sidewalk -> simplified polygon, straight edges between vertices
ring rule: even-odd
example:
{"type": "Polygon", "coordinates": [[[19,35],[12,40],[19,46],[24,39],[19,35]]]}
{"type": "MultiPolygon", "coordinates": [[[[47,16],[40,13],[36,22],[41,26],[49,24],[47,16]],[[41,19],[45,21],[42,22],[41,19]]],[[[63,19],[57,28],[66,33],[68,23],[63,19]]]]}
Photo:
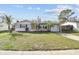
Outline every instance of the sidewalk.
{"type": "Polygon", "coordinates": [[[79,50],[61,50],[59,51],[0,51],[0,55],[79,55],[79,50]]]}

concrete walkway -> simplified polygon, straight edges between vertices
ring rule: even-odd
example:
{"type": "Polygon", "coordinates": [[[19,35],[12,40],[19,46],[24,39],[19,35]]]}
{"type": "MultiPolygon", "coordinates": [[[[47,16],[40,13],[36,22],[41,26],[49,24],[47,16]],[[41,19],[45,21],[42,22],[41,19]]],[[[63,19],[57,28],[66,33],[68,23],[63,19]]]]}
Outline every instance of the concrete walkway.
{"type": "Polygon", "coordinates": [[[79,50],[61,50],[59,51],[0,51],[0,55],[79,55],[79,50]]]}
{"type": "Polygon", "coordinates": [[[65,33],[60,33],[61,35],[67,38],[79,41],[79,36],[74,35],[65,33]]]}

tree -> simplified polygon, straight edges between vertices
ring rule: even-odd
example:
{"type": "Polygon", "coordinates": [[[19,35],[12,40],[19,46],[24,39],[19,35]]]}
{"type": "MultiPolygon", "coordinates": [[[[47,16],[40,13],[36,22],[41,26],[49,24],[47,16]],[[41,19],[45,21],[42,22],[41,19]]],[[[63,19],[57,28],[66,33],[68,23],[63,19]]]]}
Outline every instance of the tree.
{"type": "Polygon", "coordinates": [[[7,23],[9,32],[11,32],[11,26],[10,28],[12,21],[12,17],[10,16],[5,15],[4,17],[6,22],[7,23]]]}
{"type": "Polygon", "coordinates": [[[69,20],[69,17],[73,15],[75,13],[70,9],[65,9],[67,10],[62,10],[59,15],[58,17],[60,22],[64,22],[69,20]]]}
{"type": "Polygon", "coordinates": [[[38,29],[36,28],[37,24],[37,23],[32,21],[31,26],[32,24],[32,29],[38,29]]]}
{"type": "Polygon", "coordinates": [[[49,31],[52,25],[53,27],[53,22],[51,21],[47,21],[45,22],[47,27],[48,27],[48,29],[49,31]]]}
{"type": "Polygon", "coordinates": [[[61,32],[61,25],[60,27],[61,23],[68,21],[69,21],[70,16],[71,16],[75,13],[70,9],[65,9],[67,10],[62,10],[59,15],[58,17],[59,21],[59,29],[61,32]]]}

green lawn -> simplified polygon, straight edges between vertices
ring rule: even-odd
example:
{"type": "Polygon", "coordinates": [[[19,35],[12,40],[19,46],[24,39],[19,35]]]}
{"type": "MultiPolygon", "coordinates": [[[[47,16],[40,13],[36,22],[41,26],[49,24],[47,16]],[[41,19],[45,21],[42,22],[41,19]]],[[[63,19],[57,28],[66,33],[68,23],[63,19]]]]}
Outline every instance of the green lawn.
{"type": "Polygon", "coordinates": [[[60,34],[56,33],[23,33],[13,34],[12,36],[8,33],[0,33],[0,50],[12,50],[25,51],[40,50],[54,50],[69,49],[79,49],[79,42],[77,41],[62,37],[60,34]]]}

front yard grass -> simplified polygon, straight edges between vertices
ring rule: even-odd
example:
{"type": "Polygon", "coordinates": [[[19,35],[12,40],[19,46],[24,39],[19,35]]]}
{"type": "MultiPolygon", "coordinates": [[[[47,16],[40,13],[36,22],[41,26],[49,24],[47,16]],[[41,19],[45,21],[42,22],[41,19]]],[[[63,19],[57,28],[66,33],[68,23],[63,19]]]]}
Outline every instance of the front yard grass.
{"type": "Polygon", "coordinates": [[[79,32],[75,32],[71,33],[71,34],[79,36],[79,32]]]}
{"type": "Polygon", "coordinates": [[[7,33],[0,33],[0,50],[9,50],[24,51],[28,51],[43,50],[55,50],[70,49],[79,49],[79,42],[77,41],[66,38],[65,38],[59,34],[57,33],[23,33],[13,34],[13,37],[11,34],[7,33]]]}

